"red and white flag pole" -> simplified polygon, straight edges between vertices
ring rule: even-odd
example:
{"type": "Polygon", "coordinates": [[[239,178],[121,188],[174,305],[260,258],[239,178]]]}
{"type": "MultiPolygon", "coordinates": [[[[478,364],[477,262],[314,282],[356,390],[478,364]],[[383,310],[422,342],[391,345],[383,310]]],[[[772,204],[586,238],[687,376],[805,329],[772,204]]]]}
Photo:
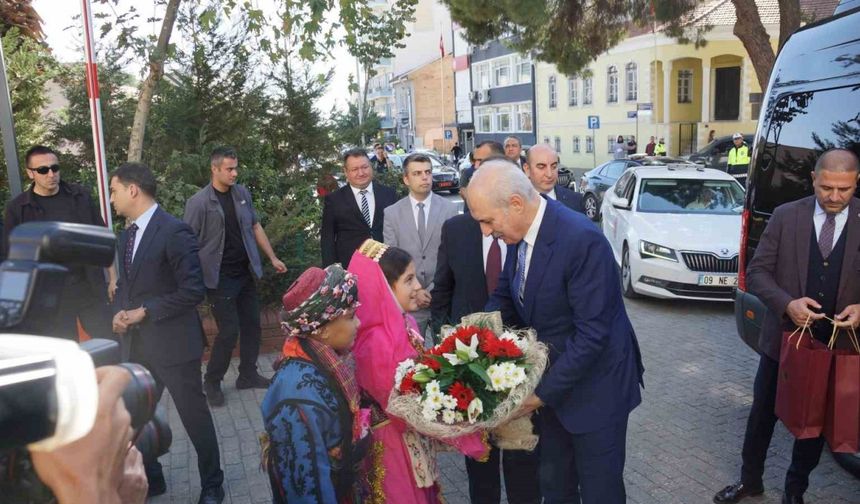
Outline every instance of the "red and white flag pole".
{"type": "Polygon", "coordinates": [[[81,0],[84,34],[86,81],[87,93],[89,100],[93,139],[93,143],[99,200],[99,207],[101,215],[108,227],[112,229],[112,221],[109,203],[108,177],[102,123],[102,118],[99,91],[98,75],[94,42],[92,9],[90,0],[81,0]]]}

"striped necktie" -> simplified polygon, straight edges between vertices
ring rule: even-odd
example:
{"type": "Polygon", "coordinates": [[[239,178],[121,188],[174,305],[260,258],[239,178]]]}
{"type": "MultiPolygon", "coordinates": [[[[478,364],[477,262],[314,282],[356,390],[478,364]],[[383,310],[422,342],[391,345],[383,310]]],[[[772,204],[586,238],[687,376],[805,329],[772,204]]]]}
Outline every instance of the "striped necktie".
{"type": "Polygon", "coordinates": [[[132,223],[127,230],[127,237],[126,248],[124,256],[124,265],[126,278],[129,278],[133,262],[134,248],[135,241],[138,228],[136,224],[132,223]]]}
{"type": "Polygon", "coordinates": [[[370,217],[370,213],[369,206],[367,198],[367,190],[360,190],[359,193],[361,196],[361,211],[364,219],[368,226],[372,228],[372,222],[370,217]]]}
{"type": "Polygon", "coordinates": [[[523,239],[520,243],[517,249],[517,272],[515,289],[517,293],[517,299],[520,305],[524,305],[524,294],[526,278],[526,260],[528,244],[523,239]]]}

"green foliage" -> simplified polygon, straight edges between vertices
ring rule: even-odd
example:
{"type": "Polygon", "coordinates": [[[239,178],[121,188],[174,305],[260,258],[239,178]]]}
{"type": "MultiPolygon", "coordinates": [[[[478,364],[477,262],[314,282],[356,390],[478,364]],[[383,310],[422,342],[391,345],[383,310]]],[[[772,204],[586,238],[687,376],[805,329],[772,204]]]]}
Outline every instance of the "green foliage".
{"type": "Polygon", "coordinates": [[[332,119],[335,139],[339,145],[346,146],[362,146],[362,133],[366,142],[373,143],[381,128],[381,120],[376,111],[367,106],[364,111],[365,116],[361,125],[359,125],[357,103],[353,102],[349,104],[347,112],[339,111],[333,112],[332,119]]]}
{"type": "MultiPolygon", "coordinates": [[[[45,85],[57,73],[57,64],[47,49],[29,37],[23,36],[18,28],[9,28],[2,38],[3,49],[15,123],[15,129],[22,180],[27,180],[24,170],[23,153],[31,146],[45,141],[48,128],[41,116],[41,111],[47,103],[47,96],[45,85]]],[[[5,201],[8,196],[8,182],[6,178],[6,167],[5,158],[0,144],[0,168],[3,174],[0,178],[0,201],[5,201]]]]}
{"type": "Polygon", "coordinates": [[[709,27],[691,28],[685,24],[686,17],[698,4],[698,0],[663,0],[655,1],[599,0],[595,1],[565,0],[561,1],[541,0],[441,0],[451,11],[452,19],[465,29],[467,40],[475,45],[502,38],[514,49],[522,53],[532,53],[536,59],[555,64],[562,73],[576,76],[597,57],[617,44],[626,37],[628,29],[633,26],[649,26],[655,21],[664,27],[669,35],[678,38],[680,42],[704,43],[703,35],[709,27]],[[654,9],[653,17],[651,11],[652,4],[654,9]]]}

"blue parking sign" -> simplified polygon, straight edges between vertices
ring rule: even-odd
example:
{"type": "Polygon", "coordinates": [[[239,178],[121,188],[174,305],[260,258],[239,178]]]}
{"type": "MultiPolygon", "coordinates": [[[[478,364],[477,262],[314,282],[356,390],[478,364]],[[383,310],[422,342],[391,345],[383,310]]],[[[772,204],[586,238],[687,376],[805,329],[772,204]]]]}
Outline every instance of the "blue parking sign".
{"type": "Polygon", "coordinates": [[[451,130],[445,130],[444,133],[444,138],[447,140],[449,140],[453,138],[453,135],[451,130]]]}
{"type": "Polygon", "coordinates": [[[599,116],[594,115],[590,115],[587,120],[588,128],[589,129],[599,129],[600,127],[600,123],[599,116]]]}

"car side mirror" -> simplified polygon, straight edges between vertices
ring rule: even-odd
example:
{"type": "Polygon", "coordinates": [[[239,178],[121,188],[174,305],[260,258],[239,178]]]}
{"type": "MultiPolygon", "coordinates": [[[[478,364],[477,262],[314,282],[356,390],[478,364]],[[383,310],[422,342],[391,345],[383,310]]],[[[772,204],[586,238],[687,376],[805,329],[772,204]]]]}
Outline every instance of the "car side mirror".
{"type": "Polygon", "coordinates": [[[625,198],[614,198],[612,205],[617,209],[626,210],[630,210],[630,203],[629,199],[625,198]]]}

